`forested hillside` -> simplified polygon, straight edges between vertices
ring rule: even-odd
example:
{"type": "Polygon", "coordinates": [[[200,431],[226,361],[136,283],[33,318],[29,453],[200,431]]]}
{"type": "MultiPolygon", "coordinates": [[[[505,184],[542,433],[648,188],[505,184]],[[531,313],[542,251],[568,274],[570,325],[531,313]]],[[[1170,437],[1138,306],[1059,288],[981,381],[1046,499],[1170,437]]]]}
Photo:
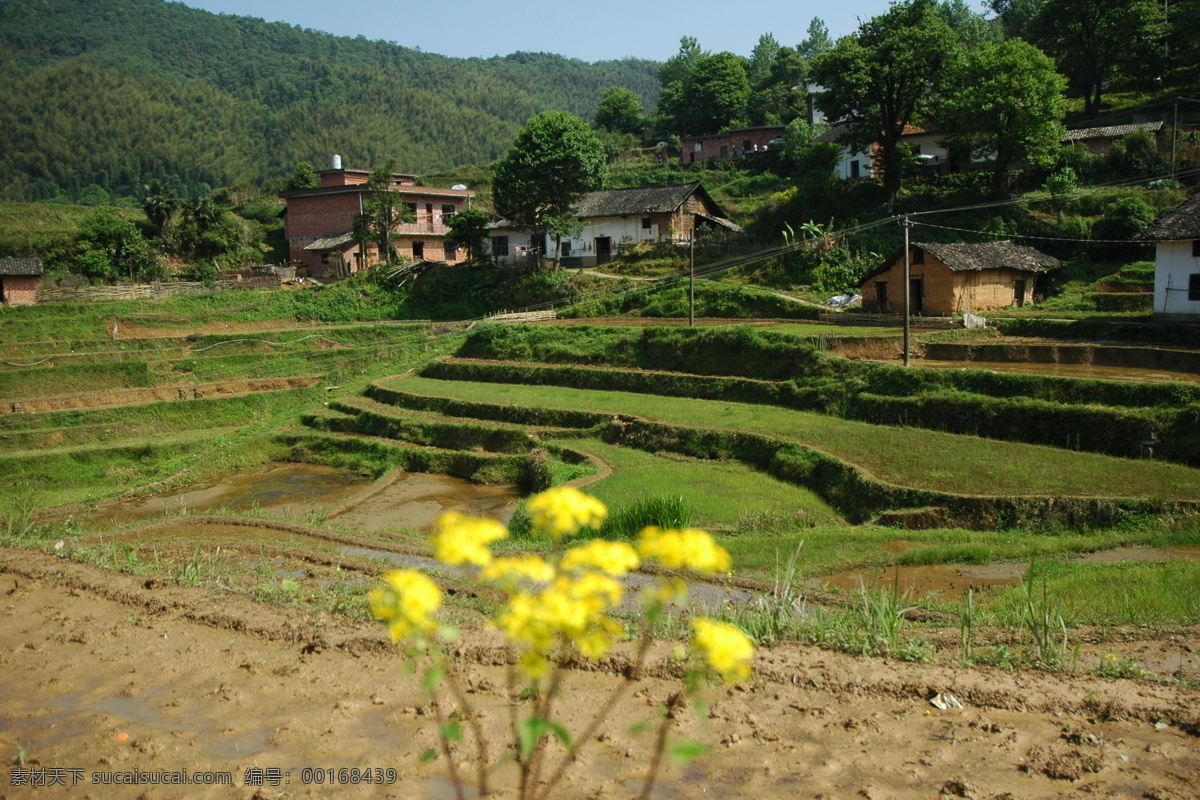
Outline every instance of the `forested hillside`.
{"type": "Polygon", "coordinates": [[[403,170],[420,172],[491,161],[503,154],[519,127],[536,112],[561,109],[591,118],[602,90],[624,86],[652,105],[659,91],[655,63],[630,59],[590,64],[549,54],[521,53],[487,59],[453,59],[386,42],[345,38],[258,19],[214,14],[159,0],[0,0],[0,126],[6,143],[0,154],[0,200],[72,199],[76,201],[129,195],[151,179],[176,177],[185,191],[287,175],[298,160],[323,164],[331,153],[341,153],[347,165],[368,168],[395,156],[403,170]]]}

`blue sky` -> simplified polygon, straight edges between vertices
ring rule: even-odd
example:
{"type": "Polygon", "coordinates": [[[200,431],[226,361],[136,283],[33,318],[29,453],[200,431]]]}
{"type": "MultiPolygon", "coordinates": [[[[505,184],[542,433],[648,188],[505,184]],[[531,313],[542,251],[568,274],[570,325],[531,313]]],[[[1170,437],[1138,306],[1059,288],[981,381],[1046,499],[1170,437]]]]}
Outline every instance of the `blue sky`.
{"type": "Polygon", "coordinates": [[[343,36],[366,36],[453,57],[505,55],[517,51],[545,51],[590,61],[636,57],[662,61],[677,51],[680,36],[696,36],[704,49],[748,55],[761,34],[770,32],[785,46],[800,43],[813,16],[823,18],[835,39],[856,29],[859,17],[866,19],[885,11],[888,0],[856,0],[832,4],[810,0],[752,0],[748,2],[609,0],[603,2],[462,0],[431,2],[388,0],[227,0],[184,0],[185,5],[210,11],[284,22],[343,36]]]}

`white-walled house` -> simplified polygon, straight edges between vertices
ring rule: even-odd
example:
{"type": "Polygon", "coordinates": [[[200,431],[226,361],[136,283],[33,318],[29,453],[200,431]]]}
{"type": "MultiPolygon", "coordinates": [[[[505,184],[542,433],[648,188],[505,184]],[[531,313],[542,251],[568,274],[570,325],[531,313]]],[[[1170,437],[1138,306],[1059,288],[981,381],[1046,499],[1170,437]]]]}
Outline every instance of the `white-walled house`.
{"type": "Polygon", "coordinates": [[[1156,243],[1154,307],[1155,320],[1200,323],[1200,193],[1177,208],[1169,212],[1145,228],[1137,235],[1138,239],[1156,243]]]}
{"type": "Polygon", "coordinates": [[[561,253],[556,253],[554,237],[546,236],[544,241],[535,241],[528,230],[505,220],[492,224],[489,234],[491,253],[499,264],[517,263],[534,252],[542,252],[549,258],[560,258],[563,266],[588,267],[606,263],[618,254],[621,248],[631,243],[687,243],[699,226],[712,226],[740,232],[739,227],[727,219],[724,211],[698,182],[679,185],[602,190],[582,195],[574,207],[581,229],[562,239],[561,253]]]}

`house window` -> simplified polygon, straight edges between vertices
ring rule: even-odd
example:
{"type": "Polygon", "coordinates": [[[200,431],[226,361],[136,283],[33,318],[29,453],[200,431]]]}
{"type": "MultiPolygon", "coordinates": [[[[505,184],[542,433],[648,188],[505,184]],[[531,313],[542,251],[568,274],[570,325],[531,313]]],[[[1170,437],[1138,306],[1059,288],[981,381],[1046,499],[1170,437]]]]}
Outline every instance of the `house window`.
{"type": "Polygon", "coordinates": [[[743,152],[750,152],[754,146],[752,141],[748,139],[743,140],[742,147],[743,152]]]}
{"type": "Polygon", "coordinates": [[[509,236],[496,236],[491,238],[492,251],[493,257],[507,257],[509,254],[509,236]]]}
{"type": "Polygon", "coordinates": [[[412,246],[412,255],[414,259],[424,259],[424,243],[421,241],[413,241],[412,246]]]}
{"type": "Polygon", "coordinates": [[[570,240],[562,240],[560,247],[560,257],[565,258],[571,256],[572,244],[570,240]]]}
{"type": "Polygon", "coordinates": [[[407,211],[407,215],[415,222],[417,210],[417,203],[405,202],[404,205],[407,211]]]}
{"type": "Polygon", "coordinates": [[[924,265],[924,251],[919,248],[913,248],[911,251],[910,264],[915,265],[924,265]]]}
{"type": "Polygon", "coordinates": [[[451,262],[457,260],[457,247],[453,243],[445,242],[444,245],[444,257],[446,261],[451,262]]]}
{"type": "Polygon", "coordinates": [[[651,217],[643,217],[641,223],[641,228],[644,230],[651,230],[652,224],[651,217]]]}
{"type": "Polygon", "coordinates": [[[1188,295],[1188,300],[1194,302],[1200,302],[1200,274],[1192,274],[1189,276],[1188,295]]]}
{"type": "Polygon", "coordinates": [[[443,204],[441,207],[441,211],[443,222],[448,222],[456,212],[456,207],[452,204],[443,204]]]}
{"type": "Polygon", "coordinates": [[[860,177],[860,162],[856,160],[851,162],[850,163],[850,178],[856,179],[860,177]]]}
{"type": "Polygon", "coordinates": [[[728,157],[728,145],[720,145],[720,158],[724,158],[728,157]]]}
{"type": "Polygon", "coordinates": [[[1200,240],[1193,240],[1192,245],[1192,257],[1200,257],[1200,240]]]}
{"type": "Polygon", "coordinates": [[[697,141],[694,146],[694,152],[703,152],[703,142],[697,141]]]}

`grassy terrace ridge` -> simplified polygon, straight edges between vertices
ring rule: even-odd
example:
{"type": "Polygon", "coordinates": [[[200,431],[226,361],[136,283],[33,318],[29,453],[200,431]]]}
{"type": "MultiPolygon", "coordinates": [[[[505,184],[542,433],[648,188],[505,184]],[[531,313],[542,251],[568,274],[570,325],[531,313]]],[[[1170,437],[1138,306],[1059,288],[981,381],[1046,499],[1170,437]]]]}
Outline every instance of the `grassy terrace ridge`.
{"type": "Polygon", "coordinates": [[[484,384],[405,377],[378,381],[381,387],[420,396],[597,414],[628,414],[667,424],[763,434],[813,447],[861,468],[877,478],[899,486],[977,496],[1126,497],[1190,500],[1200,497],[1200,470],[1151,460],[1133,460],[962,435],[862,423],[809,412],[731,402],[662,397],[618,392],[490,383],[484,384]]]}
{"type": "Polygon", "coordinates": [[[670,458],[631,448],[608,444],[592,438],[558,440],[558,444],[595,456],[613,468],[612,474],[588,486],[586,491],[613,507],[655,497],[682,497],[687,507],[695,511],[697,524],[701,526],[740,529],[755,515],[810,523],[839,521],[839,514],[813,491],[783,481],[737,462],[670,458]]]}

